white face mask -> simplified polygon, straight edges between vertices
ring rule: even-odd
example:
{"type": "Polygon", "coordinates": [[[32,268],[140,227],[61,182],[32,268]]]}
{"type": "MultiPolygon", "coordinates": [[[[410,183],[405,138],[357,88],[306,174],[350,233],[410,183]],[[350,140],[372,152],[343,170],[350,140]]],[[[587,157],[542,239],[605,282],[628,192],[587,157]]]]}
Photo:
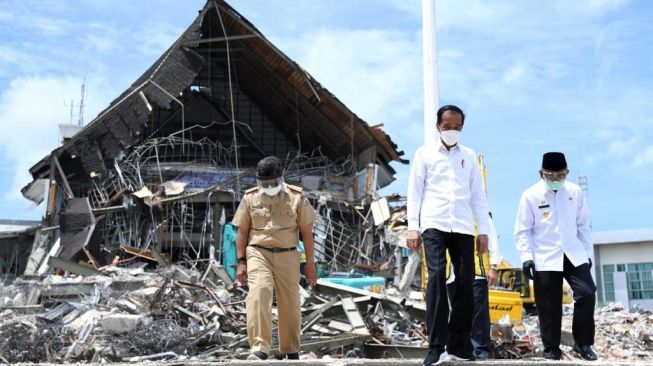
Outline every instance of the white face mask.
{"type": "Polygon", "coordinates": [[[453,146],[457,144],[460,139],[461,133],[460,131],[456,130],[448,130],[444,131],[440,131],[440,135],[442,140],[445,144],[449,146],[453,146]]]}
{"type": "Polygon", "coordinates": [[[274,196],[278,194],[281,190],[282,186],[282,184],[280,184],[274,187],[261,187],[262,191],[267,195],[270,196],[274,196]]]}

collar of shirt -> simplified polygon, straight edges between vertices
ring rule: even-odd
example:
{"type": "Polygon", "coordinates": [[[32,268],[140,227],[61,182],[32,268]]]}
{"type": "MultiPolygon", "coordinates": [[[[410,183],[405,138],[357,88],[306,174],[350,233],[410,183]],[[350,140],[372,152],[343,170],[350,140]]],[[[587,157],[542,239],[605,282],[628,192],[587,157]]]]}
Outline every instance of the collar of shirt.
{"type": "Polygon", "coordinates": [[[274,204],[278,203],[283,199],[288,196],[289,196],[289,189],[288,189],[286,184],[282,182],[282,188],[280,192],[276,195],[272,197],[271,197],[266,194],[261,190],[259,190],[258,195],[259,200],[263,203],[266,204],[274,204]]]}
{"type": "Polygon", "coordinates": [[[447,148],[442,141],[441,138],[438,138],[437,141],[437,147],[440,151],[448,153],[448,152],[455,151],[460,151],[459,144],[460,143],[458,143],[450,148],[451,149],[447,149],[447,148]]]}

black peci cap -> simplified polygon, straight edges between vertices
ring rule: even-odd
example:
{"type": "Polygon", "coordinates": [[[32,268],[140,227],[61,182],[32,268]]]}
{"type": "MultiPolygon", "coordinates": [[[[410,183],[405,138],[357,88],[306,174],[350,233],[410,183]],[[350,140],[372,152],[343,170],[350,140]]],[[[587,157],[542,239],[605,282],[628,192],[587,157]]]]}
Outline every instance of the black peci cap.
{"type": "Polygon", "coordinates": [[[280,161],[277,157],[273,156],[269,156],[264,158],[258,162],[257,167],[256,178],[260,180],[264,180],[277,178],[282,176],[282,170],[281,166],[280,161]]]}
{"type": "Polygon", "coordinates": [[[550,171],[559,171],[567,168],[567,164],[564,153],[558,152],[548,152],[543,155],[542,164],[542,169],[550,171]]]}

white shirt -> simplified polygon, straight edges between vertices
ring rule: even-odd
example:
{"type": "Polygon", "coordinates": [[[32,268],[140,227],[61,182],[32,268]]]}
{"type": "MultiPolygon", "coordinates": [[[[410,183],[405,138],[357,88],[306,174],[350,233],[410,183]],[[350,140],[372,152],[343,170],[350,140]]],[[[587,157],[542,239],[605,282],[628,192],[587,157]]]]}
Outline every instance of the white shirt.
{"type": "Polygon", "coordinates": [[[417,150],[410,170],[407,193],[407,204],[408,230],[424,230],[433,228],[446,232],[451,232],[474,235],[474,218],[478,226],[478,234],[488,234],[488,216],[489,212],[480,172],[477,164],[475,151],[459,144],[448,150],[439,139],[435,144],[422,146],[417,150]]]}
{"type": "Polygon", "coordinates": [[[536,271],[562,271],[565,254],[575,267],[587,262],[593,255],[592,246],[590,242],[590,215],[585,197],[580,187],[570,182],[566,181],[561,189],[556,192],[549,190],[544,181],[541,180],[523,192],[518,209],[514,232],[514,240],[522,262],[533,259],[536,271]]]}

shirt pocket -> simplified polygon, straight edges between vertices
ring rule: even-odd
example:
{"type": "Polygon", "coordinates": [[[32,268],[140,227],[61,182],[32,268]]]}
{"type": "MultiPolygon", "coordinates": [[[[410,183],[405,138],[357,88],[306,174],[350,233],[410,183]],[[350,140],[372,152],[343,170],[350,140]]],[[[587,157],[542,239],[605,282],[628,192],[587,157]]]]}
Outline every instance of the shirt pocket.
{"type": "Polygon", "coordinates": [[[265,208],[257,208],[251,210],[252,226],[252,228],[257,229],[262,229],[266,227],[268,221],[269,213],[267,209],[265,208]]]}
{"type": "Polygon", "coordinates": [[[275,218],[278,226],[284,228],[290,228],[296,226],[297,220],[297,216],[295,211],[289,206],[285,206],[280,209],[276,218],[275,218]]]}
{"type": "Polygon", "coordinates": [[[548,205],[545,206],[547,207],[537,207],[535,211],[535,221],[541,223],[546,223],[550,221],[552,219],[553,213],[552,207],[548,205]]]}

